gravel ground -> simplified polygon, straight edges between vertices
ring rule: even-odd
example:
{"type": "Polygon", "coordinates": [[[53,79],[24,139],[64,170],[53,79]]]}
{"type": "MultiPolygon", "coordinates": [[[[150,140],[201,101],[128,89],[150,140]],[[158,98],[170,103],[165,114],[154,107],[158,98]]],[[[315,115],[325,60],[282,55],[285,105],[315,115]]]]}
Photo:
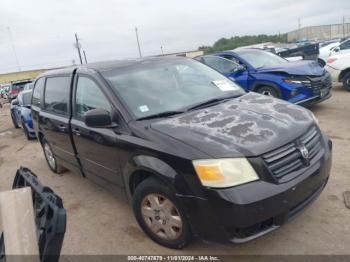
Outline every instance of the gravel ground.
{"type": "Polygon", "coordinates": [[[273,233],[252,242],[242,245],[205,243],[197,240],[184,250],[178,251],[172,250],[159,246],[146,237],[138,226],[127,203],[78,175],[68,172],[60,176],[54,175],[49,169],[45,161],[41,147],[36,140],[27,141],[21,129],[14,129],[11,120],[9,112],[9,104],[5,104],[0,110],[0,191],[10,190],[11,186],[17,168],[22,165],[27,167],[37,174],[41,182],[50,187],[62,197],[68,215],[67,229],[63,246],[62,254],[209,254],[350,254],[350,210],[344,206],[343,191],[350,190],[350,181],[349,177],[350,161],[350,93],[337,86],[333,89],[333,98],[311,108],[320,121],[320,125],[333,141],[333,165],[329,183],[317,201],[302,214],[292,221],[273,233]]]}

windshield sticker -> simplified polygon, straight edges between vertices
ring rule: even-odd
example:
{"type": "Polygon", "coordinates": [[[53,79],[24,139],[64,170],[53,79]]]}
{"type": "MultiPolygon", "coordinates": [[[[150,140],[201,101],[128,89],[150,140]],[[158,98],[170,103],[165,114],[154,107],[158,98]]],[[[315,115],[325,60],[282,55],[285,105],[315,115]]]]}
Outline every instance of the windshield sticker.
{"type": "Polygon", "coordinates": [[[141,105],[143,106],[139,106],[139,110],[142,112],[148,112],[149,110],[148,106],[146,105],[141,105]]]}
{"type": "Polygon", "coordinates": [[[217,81],[213,81],[213,84],[218,87],[221,91],[233,91],[238,90],[238,88],[229,82],[225,80],[215,80],[217,81]]]}

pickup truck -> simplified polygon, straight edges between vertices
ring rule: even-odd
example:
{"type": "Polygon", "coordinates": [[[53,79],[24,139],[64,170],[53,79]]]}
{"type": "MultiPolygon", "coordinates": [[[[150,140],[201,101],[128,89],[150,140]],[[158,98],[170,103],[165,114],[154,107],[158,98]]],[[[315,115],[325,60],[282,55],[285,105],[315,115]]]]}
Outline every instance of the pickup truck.
{"type": "Polygon", "coordinates": [[[32,118],[36,135],[42,146],[49,168],[56,173],[63,172],[65,168],[78,173],[119,195],[126,196],[132,205],[135,217],[143,231],[153,240],[162,245],[172,248],[183,248],[195,237],[211,241],[243,243],[273,231],[304,210],[306,206],[316,199],[327,184],[330,171],[332,143],[320,129],[313,114],[307,109],[281,100],[251,92],[247,93],[239,86],[215,70],[195,60],[179,57],[163,57],[98,63],[48,71],[39,76],[34,85],[32,100],[32,118]]]}

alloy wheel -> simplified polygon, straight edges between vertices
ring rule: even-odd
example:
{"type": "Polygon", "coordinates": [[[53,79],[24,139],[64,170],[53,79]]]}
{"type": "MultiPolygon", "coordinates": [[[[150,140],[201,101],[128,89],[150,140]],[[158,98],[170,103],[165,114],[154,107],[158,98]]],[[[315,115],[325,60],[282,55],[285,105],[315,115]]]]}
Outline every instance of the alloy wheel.
{"type": "Polygon", "coordinates": [[[44,149],[45,155],[47,159],[48,163],[52,169],[55,169],[56,167],[56,162],[52,151],[51,150],[50,146],[46,143],[44,145],[44,149]]]}

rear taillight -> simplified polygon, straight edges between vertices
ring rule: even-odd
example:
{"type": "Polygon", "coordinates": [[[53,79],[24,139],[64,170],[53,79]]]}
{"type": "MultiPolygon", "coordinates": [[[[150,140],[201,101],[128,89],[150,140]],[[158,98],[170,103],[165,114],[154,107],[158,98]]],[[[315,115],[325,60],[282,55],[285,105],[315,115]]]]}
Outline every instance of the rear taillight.
{"type": "Polygon", "coordinates": [[[338,59],[336,58],[329,57],[327,60],[327,63],[330,64],[336,61],[338,59]]]}
{"type": "Polygon", "coordinates": [[[10,94],[12,94],[12,95],[17,93],[17,90],[11,90],[10,94]]]}

